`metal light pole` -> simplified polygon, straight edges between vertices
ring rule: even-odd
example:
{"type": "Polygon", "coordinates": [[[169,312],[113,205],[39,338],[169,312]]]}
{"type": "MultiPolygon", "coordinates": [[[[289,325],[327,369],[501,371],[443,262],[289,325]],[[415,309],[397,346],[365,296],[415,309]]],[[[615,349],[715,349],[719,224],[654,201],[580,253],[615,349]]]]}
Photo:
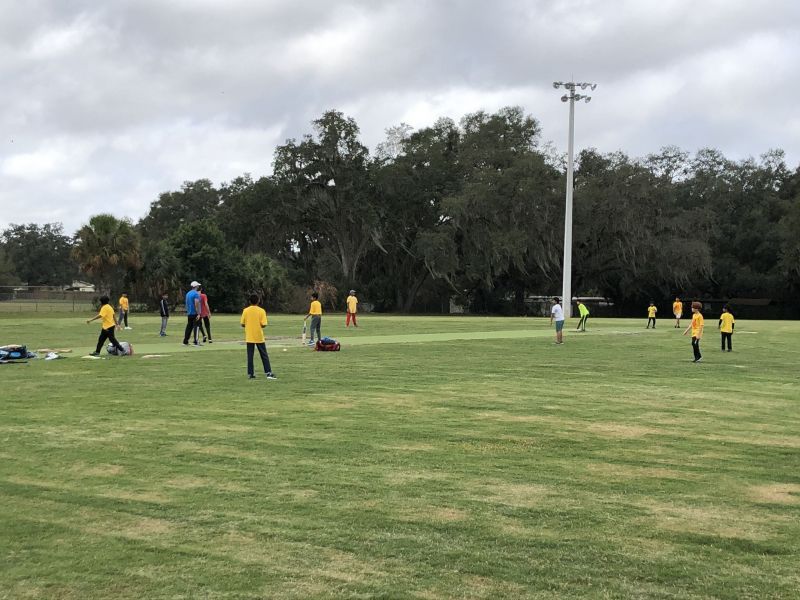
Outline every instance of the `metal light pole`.
{"type": "Polygon", "coordinates": [[[570,318],[572,309],[571,302],[572,296],[571,292],[572,258],[573,184],[574,143],[574,111],[575,101],[582,101],[589,102],[591,97],[584,94],[575,93],[578,86],[583,90],[589,88],[594,91],[598,84],[583,82],[553,82],[553,88],[558,89],[563,87],[569,92],[561,97],[562,102],[569,102],[569,125],[568,156],[566,192],[563,272],[562,295],[562,304],[565,318],[570,318]]]}

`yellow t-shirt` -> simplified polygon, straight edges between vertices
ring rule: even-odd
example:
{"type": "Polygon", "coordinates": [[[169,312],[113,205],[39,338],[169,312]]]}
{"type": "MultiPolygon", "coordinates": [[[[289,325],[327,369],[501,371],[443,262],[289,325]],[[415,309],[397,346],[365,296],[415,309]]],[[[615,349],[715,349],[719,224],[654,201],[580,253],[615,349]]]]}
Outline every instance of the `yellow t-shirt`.
{"type": "Polygon", "coordinates": [[[240,324],[244,326],[245,332],[245,341],[248,343],[263,343],[265,340],[263,329],[268,323],[266,312],[263,308],[255,305],[251,305],[243,310],[240,321],[240,324]]]}
{"type": "Polygon", "coordinates": [[[678,301],[677,301],[673,303],[673,314],[682,314],[682,310],[683,306],[682,302],[678,301]]]}
{"type": "Polygon", "coordinates": [[[648,309],[648,317],[650,318],[654,318],[656,317],[657,307],[653,306],[649,306],[648,309]]]}
{"type": "Polygon", "coordinates": [[[349,295],[346,300],[347,308],[348,312],[353,313],[357,313],[357,307],[358,299],[353,295],[349,295]]]}
{"type": "Polygon", "coordinates": [[[691,328],[692,337],[701,338],[703,330],[704,324],[704,319],[701,313],[694,313],[692,317],[691,328]]]}
{"type": "Polygon", "coordinates": [[[124,311],[128,311],[129,309],[129,301],[127,297],[120,297],[119,301],[119,305],[124,311]]]}
{"type": "Polygon", "coordinates": [[[99,311],[99,315],[101,318],[101,325],[103,329],[107,329],[115,326],[115,312],[110,304],[106,304],[101,307],[99,311]]]}
{"type": "Polygon", "coordinates": [[[720,327],[720,331],[724,333],[733,333],[733,326],[735,322],[734,316],[731,313],[727,312],[721,315],[720,319],[721,323],[720,327]]]}
{"type": "Polygon", "coordinates": [[[309,312],[310,315],[322,316],[322,307],[320,302],[316,300],[311,302],[309,312]]]}

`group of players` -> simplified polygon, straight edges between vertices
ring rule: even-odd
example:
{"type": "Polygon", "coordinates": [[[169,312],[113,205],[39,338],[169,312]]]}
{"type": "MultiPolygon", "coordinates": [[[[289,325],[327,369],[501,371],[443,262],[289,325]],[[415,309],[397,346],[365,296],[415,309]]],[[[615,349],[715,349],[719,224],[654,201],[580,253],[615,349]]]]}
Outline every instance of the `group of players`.
{"type": "MultiPolygon", "coordinates": [[[[264,329],[268,322],[266,311],[259,306],[260,299],[257,294],[251,294],[248,299],[250,304],[243,310],[240,320],[240,325],[244,330],[247,349],[247,372],[250,379],[255,379],[253,359],[256,350],[258,350],[266,378],[272,380],[278,379],[272,371],[265,342],[264,329]]],[[[189,347],[191,338],[193,346],[200,346],[206,343],[213,343],[210,323],[211,311],[208,300],[201,283],[193,280],[185,299],[187,321],[182,344],[189,347]]],[[[118,301],[119,311],[119,318],[110,304],[109,296],[100,297],[100,309],[94,318],[87,320],[87,324],[99,319],[101,323],[101,329],[96,348],[90,355],[99,356],[103,346],[107,342],[122,356],[127,352],[116,338],[115,330],[123,327],[127,330],[132,329],[128,323],[129,305],[127,294],[123,293],[118,301]]],[[[321,340],[322,306],[317,292],[312,292],[308,313],[304,319],[304,332],[306,320],[311,319],[309,347],[315,347],[315,340],[321,340]]],[[[346,328],[352,323],[354,327],[358,327],[357,320],[358,301],[355,290],[351,290],[346,300],[346,328]]],[[[168,294],[163,293],[159,302],[159,310],[161,321],[160,336],[165,337],[170,313],[168,294]]]]}
{"type": "MultiPolygon", "coordinates": [[[[247,370],[249,378],[255,379],[253,359],[256,350],[258,350],[267,379],[278,379],[272,371],[265,343],[264,330],[267,324],[267,314],[259,305],[259,296],[253,293],[249,298],[249,306],[242,311],[240,323],[245,332],[245,340],[247,348],[247,370]]],[[[200,282],[192,281],[185,299],[187,322],[184,333],[183,345],[189,346],[189,339],[193,336],[193,345],[199,346],[205,343],[213,343],[210,322],[211,311],[207,297],[200,282]],[[203,337],[201,343],[198,334],[203,337]]],[[[126,353],[114,334],[116,328],[133,329],[128,325],[129,300],[124,292],[119,300],[119,319],[111,306],[107,295],[100,298],[101,307],[97,315],[86,323],[100,319],[102,323],[96,349],[91,355],[98,357],[104,343],[109,342],[121,355],[126,353]]],[[[682,335],[691,334],[694,362],[700,362],[702,358],[700,347],[705,325],[702,313],[702,303],[695,301],[691,303],[692,320],[682,335]]],[[[304,332],[306,321],[311,318],[309,346],[314,347],[316,341],[321,340],[322,306],[317,292],[313,292],[308,312],[304,319],[304,332]]],[[[724,306],[719,321],[722,351],[732,352],[732,337],[735,325],[735,319],[728,306],[724,306]]],[[[563,344],[564,311],[558,298],[554,296],[549,321],[555,325],[556,344],[563,344]]],[[[357,311],[358,301],[355,290],[351,290],[346,302],[346,327],[357,326],[357,311]]],[[[169,314],[169,305],[166,292],[160,300],[161,327],[159,335],[165,337],[169,314]]],[[[585,332],[590,310],[578,299],[577,304],[580,319],[576,331],[585,332]]],[[[680,328],[683,315],[683,303],[677,296],[672,306],[676,328],[680,328]]],[[[648,318],[646,329],[655,329],[658,309],[652,300],[647,309],[648,318]]]]}
{"type": "MultiPolygon", "coordinates": [[[[702,314],[702,303],[694,300],[691,304],[692,318],[690,324],[683,333],[684,336],[691,333],[694,362],[700,362],[702,358],[700,344],[704,331],[704,318],[702,314]]],[[[732,340],[735,324],[735,319],[728,306],[724,306],[718,324],[721,335],[721,351],[732,352],[732,340]]],[[[555,325],[556,335],[556,344],[563,344],[564,312],[559,298],[554,297],[551,312],[550,323],[555,325]]],[[[578,299],[577,304],[580,319],[576,331],[585,332],[590,310],[578,299]]],[[[680,322],[683,317],[683,302],[677,296],[672,306],[675,323],[674,327],[679,329],[681,326],[680,322]]],[[[655,329],[658,309],[652,300],[647,309],[648,319],[646,329],[655,329]]]]}

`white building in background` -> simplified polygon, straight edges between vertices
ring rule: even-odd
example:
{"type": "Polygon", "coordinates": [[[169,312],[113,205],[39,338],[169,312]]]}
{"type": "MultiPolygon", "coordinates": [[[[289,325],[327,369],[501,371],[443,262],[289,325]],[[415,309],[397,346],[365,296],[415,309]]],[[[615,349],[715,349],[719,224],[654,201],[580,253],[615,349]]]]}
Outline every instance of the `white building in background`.
{"type": "Polygon", "coordinates": [[[71,285],[65,287],[67,290],[72,291],[87,292],[94,293],[96,290],[96,286],[92,283],[76,280],[74,280],[71,285]]]}

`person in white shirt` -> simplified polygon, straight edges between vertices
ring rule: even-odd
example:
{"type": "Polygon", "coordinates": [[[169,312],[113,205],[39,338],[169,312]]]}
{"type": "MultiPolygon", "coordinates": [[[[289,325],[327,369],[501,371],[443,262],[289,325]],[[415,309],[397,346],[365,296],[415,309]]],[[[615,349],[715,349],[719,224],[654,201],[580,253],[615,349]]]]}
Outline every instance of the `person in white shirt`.
{"type": "Polygon", "coordinates": [[[551,313],[550,324],[555,323],[556,337],[556,344],[563,344],[563,340],[564,312],[560,302],[559,298],[555,297],[553,299],[553,305],[551,309],[551,313]]]}

